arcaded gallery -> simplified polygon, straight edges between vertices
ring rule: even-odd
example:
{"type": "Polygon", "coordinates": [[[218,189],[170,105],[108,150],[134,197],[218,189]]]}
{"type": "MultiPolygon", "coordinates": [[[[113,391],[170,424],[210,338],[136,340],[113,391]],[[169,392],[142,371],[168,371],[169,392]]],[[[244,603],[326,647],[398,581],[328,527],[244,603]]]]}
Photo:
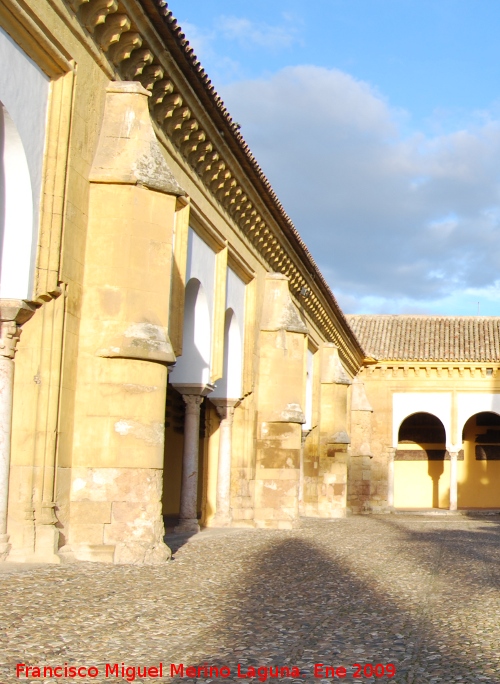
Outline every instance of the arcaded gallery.
{"type": "Polygon", "coordinates": [[[34,0],[30,3],[4,0],[0,8],[0,526],[1,559],[58,563],[75,560],[158,565],[171,557],[164,538],[166,528],[192,534],[207,526],[291,529],[305,518],[339,518],[351,514],[389,514],[400,509],[447,511],[500,508],[500,318],[344,314],[307,248],[223,104],[164,0],[34,0]]]}

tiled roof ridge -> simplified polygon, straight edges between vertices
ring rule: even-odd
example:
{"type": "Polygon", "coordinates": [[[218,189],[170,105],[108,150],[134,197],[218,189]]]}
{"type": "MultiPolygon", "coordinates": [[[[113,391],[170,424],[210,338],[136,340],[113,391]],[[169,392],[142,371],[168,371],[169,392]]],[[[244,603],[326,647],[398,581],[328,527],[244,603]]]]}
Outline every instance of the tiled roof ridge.
{"type": "Polygon", "coordinates": [[[500,316],[468,315],[463,315],[419,314],[350,314],[346,313],[345,315],[347,319],[355,318],[368,320],[370,318],[382,320],[383,318],[394,319],[415,319],[444,320],[484,320],[489,321],[500,320],[500,316]]]}
{"type": "Polygon", "coordinates": [[[169,8],[167,0],[153,0],[162,16],[165,25],[180,48],[191,69],[217,109],[223,121],[229,128],[239,150],[243,153],[254,172],[256,180],[261,183],[273,206],[284,222],[292,239],[298,244],[312,269],[311,277],[320,282],[325,293],[331,301],[333,308],[346,327],[350,329],[346,316],[340,307],[331,289],[291,219],[288,215],[279,199],[239,130],[237,125],[233,120],[222,99],[216,91],[211,81],[189,43],[178,22],[169,8]]]}
{"type": "Polygon", "coordinates": [[[500,363],[500,316],[455,316],[412,314],[351,314],[346,317],[366,352],[376,359],[387,361],[410,362],[474,363],[500,363]]]}

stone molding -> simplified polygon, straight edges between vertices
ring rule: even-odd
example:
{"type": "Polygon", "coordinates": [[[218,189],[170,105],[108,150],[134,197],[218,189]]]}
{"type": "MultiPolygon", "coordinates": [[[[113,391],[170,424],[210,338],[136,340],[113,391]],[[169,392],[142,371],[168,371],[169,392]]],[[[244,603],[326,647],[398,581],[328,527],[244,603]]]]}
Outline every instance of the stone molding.
{"type": "MultiPolygon", "coordinates": [[[[279,272],[289,277],[291,290],[328,340],[339,346],[346,363],[354,374],[362,363],[363,353],[343,316],[326,284],[303,243],[287,217],[287,228],[297,246],[290,250],[291,242],[265,218],[250,195],[255,195],[255,189],[247,190],[233,159],[229,161],[225,148],[196,116],[191,102],[192,92],[185,94],[173,74],[174,70],[167,51],[158,49],[146,36],[146,30],[135,23],[124,2],[117,0],[65,0],[81,24],[90,34],[119,78],[139,81],[145,89],[151,92],[149,103],[152,118],[176,149],[237,224],[249,242],[273,271],[279,272]],[[311,281],[319,277],[333,301],[330,307],[323,301],[324,297],[319,288],[311,289],[311,281]],[[312,273],[304,266],[296,264],[300,249],[309,261],[312,273]]],[[[238,146],[244,149],[249,161],[256,164],[241,136],[237,135],[237,127],[225,113],[225,123],[235,135],[238,146]]],[[[164,1],[158,0],[156,10],[165,22],[176,28],[176,23],[164,1]]],[[[272,201],[285,216],[282,207],[260,172],[272,201]]],[[[214,97],[213,88],[206,87],[209,92],[214,97]]]]}
{"type": "Polygon", "coordinates": [[[446,363],[425,365],[420,363],[414,364],[400,364],[391,362],[387,364],[381,364],[371,365],[362,369],[361,374],[369,377],[394,378],[417,378],[421,379],[426,378],[449,378],[458,377],[463,379],[464,377],[478,379],[480,378],[489,380],[500,377],[500,369],[497,365],[490,363],[482,365],[474,364],[450,364],[446,363]]]}

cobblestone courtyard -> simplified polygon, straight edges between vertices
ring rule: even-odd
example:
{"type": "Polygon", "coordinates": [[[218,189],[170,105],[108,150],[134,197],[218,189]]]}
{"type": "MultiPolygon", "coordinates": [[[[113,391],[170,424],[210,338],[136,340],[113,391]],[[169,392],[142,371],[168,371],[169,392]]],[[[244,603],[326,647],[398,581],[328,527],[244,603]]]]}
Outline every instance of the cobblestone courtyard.
{"type": "MultiPolygon", "coordinates": [[[[297,666],[301,676],[279,681],[314,681],[314,664],[346,667],[346,681],[389,681],[386,677],[352,680],[353,664],[393,663],[397,670],[393,682],[500,682],[500,521],[496,516],[473,519],[462,517],[387,516],[383,517],[356,517],[335,521],[309,521],[296,531],[245,530],[205,531],[175,550],[174,561],[162,567],[110,566],[80,563],[63,566],[42,566],[11,573],[6,563],[1,574],[1,683],[20,681],[56,682],[56,678],[16,677],[16,664],[96,666],[100,673],[96,678],[57,680],[90,682],[127,681],[119,676],[104,677],[106,663],[155,667],[162,661],[169,681],[170,662],[190,666],[225,665],[231,669],[230,678],[201,678],[197,681],[244,682],[236,677],[238,662],[244,674],[250,667],[297,666]]],[[[135,681],[157,682],[139,676],[135,681]]]]}

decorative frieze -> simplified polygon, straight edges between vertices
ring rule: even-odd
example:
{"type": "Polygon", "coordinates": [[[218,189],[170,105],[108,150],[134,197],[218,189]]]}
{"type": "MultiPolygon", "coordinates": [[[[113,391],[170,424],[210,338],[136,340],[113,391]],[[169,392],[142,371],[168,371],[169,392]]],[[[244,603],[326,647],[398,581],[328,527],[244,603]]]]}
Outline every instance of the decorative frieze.
{"type": "Polygon", "coordinates": [[[365,367],[362,372],[370,376],[383,378],[390,377],[397,379],[402,378],[406,379],[419,378],[421,379],[424,374],[426,379],[442,378],[444,374],[448,378],[456,377],[462,379],[470,378],[475,380],[484,379],[490,379],[498,377],[498,369],[495,368],[472,365],[459,365],[455,364],[451,365],[430,366],[424,366],[420,364],[399,366],[390,362],[386,364],[376,364],[365,367]]]}

